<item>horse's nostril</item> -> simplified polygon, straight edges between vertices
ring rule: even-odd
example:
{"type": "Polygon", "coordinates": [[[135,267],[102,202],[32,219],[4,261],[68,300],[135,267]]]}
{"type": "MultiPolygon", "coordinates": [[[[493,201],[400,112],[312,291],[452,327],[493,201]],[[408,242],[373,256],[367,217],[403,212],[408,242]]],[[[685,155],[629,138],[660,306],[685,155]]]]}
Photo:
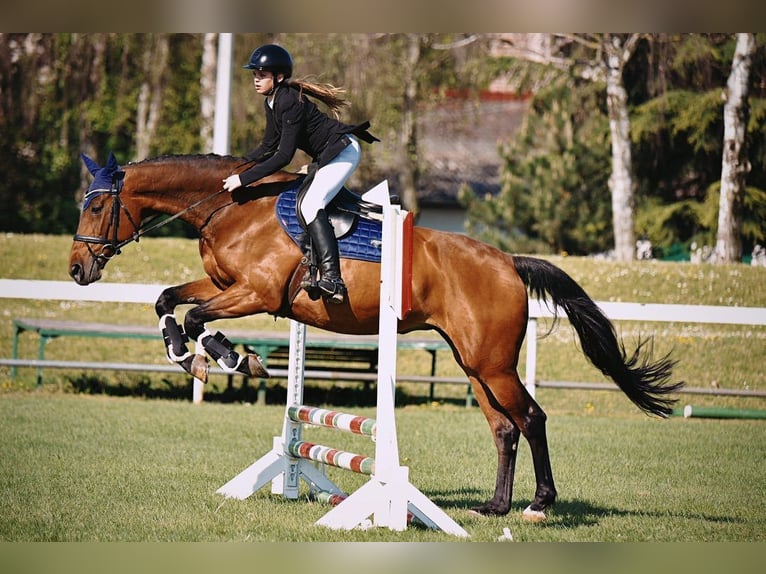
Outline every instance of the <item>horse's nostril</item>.
{"type": "Polygon", "coordinates": [[[71,277],[76,279],[81,276],[82,272],[82,267],[78,264],[72,264],[70,268],[70,275],[71,277]]]}

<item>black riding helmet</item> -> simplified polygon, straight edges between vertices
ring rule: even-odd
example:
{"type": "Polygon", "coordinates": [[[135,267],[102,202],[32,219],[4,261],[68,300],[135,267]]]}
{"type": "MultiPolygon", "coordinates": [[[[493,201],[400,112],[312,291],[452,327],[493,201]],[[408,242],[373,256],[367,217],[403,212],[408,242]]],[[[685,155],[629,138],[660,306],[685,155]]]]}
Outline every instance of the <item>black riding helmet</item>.
{"type": "Polygon", "coordinates": [[[288,51],[280,46],[273,44],[268,44],[256,48],[252,53],[249,62],[242,68],[253,70],[269,71],[275,74],[282,73],[286,80],[292,76],[293,66],[293,61],[288,51]]]}

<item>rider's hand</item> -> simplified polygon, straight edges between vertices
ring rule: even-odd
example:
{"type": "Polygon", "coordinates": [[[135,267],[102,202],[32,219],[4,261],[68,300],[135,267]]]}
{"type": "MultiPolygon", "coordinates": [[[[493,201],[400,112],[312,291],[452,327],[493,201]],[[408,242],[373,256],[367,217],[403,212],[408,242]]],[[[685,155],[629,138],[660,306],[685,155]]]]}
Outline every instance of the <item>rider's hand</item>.
{"type": "Polygon", "coordinates": [[[239,174],[235,174],[230,176],[223,180],[223,189],[230,192],[238,188],[242,185],[239,174]]]}

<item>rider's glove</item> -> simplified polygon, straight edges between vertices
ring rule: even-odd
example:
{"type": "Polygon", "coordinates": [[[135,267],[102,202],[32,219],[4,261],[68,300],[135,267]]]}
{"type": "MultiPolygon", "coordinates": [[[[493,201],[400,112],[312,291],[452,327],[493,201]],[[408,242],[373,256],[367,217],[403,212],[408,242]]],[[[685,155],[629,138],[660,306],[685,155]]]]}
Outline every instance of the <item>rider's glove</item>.
{"type": "Polygon", "coordinates": [[[223,180],[223,189],[230,192],[238,188],[242,185],[239,174],[235,174],[230,176],[223,180]]]}

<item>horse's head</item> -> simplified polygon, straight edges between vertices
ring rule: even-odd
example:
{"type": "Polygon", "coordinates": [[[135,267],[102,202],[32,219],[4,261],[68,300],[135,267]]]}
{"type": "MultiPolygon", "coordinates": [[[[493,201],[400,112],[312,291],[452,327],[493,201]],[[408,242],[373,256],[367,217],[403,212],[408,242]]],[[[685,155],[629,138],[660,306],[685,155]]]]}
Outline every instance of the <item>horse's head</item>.
{"type": "Polygon", "coordinates": [[[69,273],[78,284],[87,285],[100,279],[104,267],[111,257],[119,253],[120,248],[131,239],[138,229],[135,219],[126,207],[120,195],[122,190],[125,173],[118,164],[113,154],[110,153],[107,163],[103,167],[83,154],[81,159],[95,178],[84,195],[80,219],[70,254],[69,273]]]}

